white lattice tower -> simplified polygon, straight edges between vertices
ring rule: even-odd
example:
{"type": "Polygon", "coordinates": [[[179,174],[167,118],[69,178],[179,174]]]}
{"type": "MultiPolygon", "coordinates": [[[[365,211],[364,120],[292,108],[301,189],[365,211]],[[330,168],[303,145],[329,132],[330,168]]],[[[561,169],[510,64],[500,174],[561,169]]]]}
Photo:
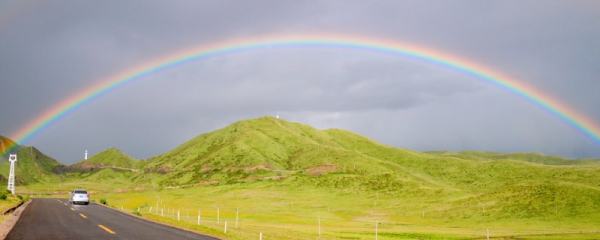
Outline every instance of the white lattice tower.
{"type": "Polygon", "coordinates": [[[10,154],[9,158],[10,166],[10,170],[9,174],[7,190],[8,189],[14,196],[15,192],[15,163],[17,160],[17,155],[15,154],[10,154]]]}

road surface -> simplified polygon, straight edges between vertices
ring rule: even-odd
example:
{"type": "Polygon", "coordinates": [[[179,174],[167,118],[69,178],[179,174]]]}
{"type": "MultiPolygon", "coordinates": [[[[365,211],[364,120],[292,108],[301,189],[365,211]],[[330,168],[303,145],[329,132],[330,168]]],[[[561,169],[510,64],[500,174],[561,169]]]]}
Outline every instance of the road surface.
{"type": "Polygon", "coordinates": [[[146,240],[159,239],[167,239],[171,240],[186,239],[216,240],[216,238],[201,235],[165,226],[147,221],[110,209],[98,205],[92,204],[86,206],[80,205],[71,205],[66,199],[33,199],[32,201],[22,214],[15,226],[8,235],[6,239],[10,240],[51,239],[142,239],[146,240]]]}

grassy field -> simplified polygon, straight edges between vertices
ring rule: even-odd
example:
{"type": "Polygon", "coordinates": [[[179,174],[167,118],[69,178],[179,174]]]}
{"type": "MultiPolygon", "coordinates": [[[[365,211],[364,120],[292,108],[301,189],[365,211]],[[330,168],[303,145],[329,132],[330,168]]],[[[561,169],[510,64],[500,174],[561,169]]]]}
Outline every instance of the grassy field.
{"type": "Polygon", "coordinates": [[[90,166],[53,175],[49,168],[51,160],[46,165],[27,163],[21,171],[45,170],[43,179],[31,175],[16,191],[43,196],[68,196],[68,191],[77,188],[87,188],[96,202],[104,199],[112,207],[158,221],[230,239],[257,239],[262,232],[265,239],[375,239],[376,230],[378,239],[483,239],[488,237],[506,239],[600,239],[600,160],[575,160],[529,153],[508,154],[480,152],[419,152],[387,146],[350,132],[338,129],[320,130],[301,124],[267,117],[233,123],[227,127],[196,137],[170,151],[147,160],[137,162],[116,149],[110,149],[77,166],[90,166]],[[201,211],[201,225],[196,223],[201,211]],[[224,234],[225,221],[229,230],[224,234]]]}
{"type": "MultiPolygon", "coordinates": [[[[548,215],[524,217],[517,214],[509,217],[494,210],[490,203],[457,206],[455,196],[440,196],[436,198],[425,196],[380,194],[372,192],[362,194],[331,188],[318,188],[291,180],[283,182],[273,181],[175,189],[125,191],[121,190],[110,191],[110,187],[92,190],[92,198],[98,202],[104,198],[111,207],[140,215],[146,218],[229,239],[257,239],[261,231],[266,239],[310,239],[318,237],[319,220],[321,227],[321,239],[375,239],[375,224],[378,223],[378,239],[462,239],[485,238],[488,230],[492,238],[521,239],[596,239],[600,236],[600,214],[572,216],[564,215],[548,216],[548,215]],[[225,221],[229,224],[227,234],[223,233],[225,221]],[[238,227],[235,225],[236,211],[239,211],[238,227]],[[201,224],[197,225],[197,217],[200,212],[201,224]],[[181,220],[177,221],[178,210],[181,220]]],[[[65,192],[73,185],[63,185],[65,192]]],[[[42,191],[41,184],[36,191],[42,191]]],[[[557,209],[560,213],[565,209],[557,209]]]]}

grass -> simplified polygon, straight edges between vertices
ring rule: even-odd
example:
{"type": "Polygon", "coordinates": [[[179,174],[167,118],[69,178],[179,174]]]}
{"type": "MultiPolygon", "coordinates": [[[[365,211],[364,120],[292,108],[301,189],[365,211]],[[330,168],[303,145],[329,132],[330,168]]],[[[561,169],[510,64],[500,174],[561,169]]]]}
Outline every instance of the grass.
{"type": "MultiPolygon", "coordinates": [[[[492,237],[511,239],[595,239],[600,231],[600,167],[599,160],[574,160],[528,153],[506,154],[479,152],[439,152],[423,153],[386,146],[350,132],[338,129],[320,130],[304,125],[268,117],[238,122],[219,130],[199,136],[170,151],[135,165],[136,171],[108,168],[65,173],[43,181],[32,182],[18,191],[67,197],[67,192],[75,188],[87,188],[95,201],[105,199],[108,205],[147,218],[230,239],[257,239],[261,231],[267,239],[312,239],[317,237],[319,219],[321,224],[321,239],[373,239],[377,221],[379,239],[469,239],[484,238],[488,229],[492,237]],[[202,213],[202,225],[196,224],[199,209],[202,213]],[[240,220],[236,229],[234,220],[238,208],[240,220]],[[230,225],[227,234],[223,233],[225,220],[230,225]],[[181,221],[176,220],[176,211],[180,211],[181,221]]],[[[115,164],[129,164],[121,158],[124,154],[109,151],[100,161],[115,164]]]]}
{"type": "Polygon", "coordinates": [[[567,238],[578,239],[593,238],[598,235],[599,215],[560,216],[552,217],[544,215],[525,217],[517,215],[512,217],[496,218],[498,213],[487,209],[482,212],[481,205],[468,205],[453,208],[455,199],[444,197],[436,198],[410,195],[398,196],[368,192],[362,195],[330,188],[317,188],[294,181],[271,181],[150,191],[146,190],[121,192],[98,192],[92,195],[93,200],[106,199],[109,206],[132,213],[139,210],[141,217],[229,239],[256,239],[259,233],[263,233],[266,239],[311,239],[317,236],[318,219],[321,219],[322,239],[373,239],[375,222],[379,222],[379,239],[464,239],[483,238],[488,228],[494,237],[528,239],[554,239],[567,238]],[[201,226],[196,225],[198,210],[202,213],[202,222],[201,226]],[[236,209],[239,209],[239,227],[235,228],[236,209]],[[228,234],[223,234],[223,223],[228,222],[228,234]],[[180,211],[181,221],[176,220],[176,210],[180,211]],[[217,225],[217,208],[219,209],[220,223],[217,225]],[[165,212],[163,217],[157,206],[165,212]]]}
{"type": "Polygon", "coordinates": [[[18,205],[24,201],[27,201],[27,197],[23,197],[15,196],[9,193],[1,193],[7,198],[0,198],[0,223],[5,221],[3,220],[5,220],[7,216],[3,214],[1,214],[14,207],[18,205]]]}

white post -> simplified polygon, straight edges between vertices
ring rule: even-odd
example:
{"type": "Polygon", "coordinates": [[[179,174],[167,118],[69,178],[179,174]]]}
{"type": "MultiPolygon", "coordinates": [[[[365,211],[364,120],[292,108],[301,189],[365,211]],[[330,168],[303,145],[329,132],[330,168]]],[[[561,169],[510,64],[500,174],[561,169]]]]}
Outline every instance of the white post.
{"type": "Polygon", "coordinates": [[[489,240],[490,238],[490,236],[489,229],[486,229],[486,239],[489,240]]]}
{"type": "Polygon", "coordinates": [[[224,224],[224,233],[227,233],[227,221],[225,221],[224,224]]]}
{"type": "Polygon", "coordinates": [[[152,213],[152,206],[150,206],[149,209],[149,213],[152,213]]]}
{"type": "Polygon", "coordinates": [[[177,215],[177,221],[180,221],[180,211],[178,208],[177,215]]]}
{"type": "Polygon", "coordinates": [[[318,217],[318,237],[320,240],[321,232],[321,219],[322,218],[318,217]]]}
{"type": "Polygon", "coordinates": [[[375,225],[375,240],[378,240],[378,223],[376,220],[375,225]]]}
{"type": "Polygon", "coordinates": [[[263,234],[261,231],[259,234],[259,240],[263,240],[263,234]]]}
{"type": "Polygon", "coordinates": [[[164,208],[161,208],[161,216],[164,217],[164,208]]]}
{"type": "Polygon", "coordinates": [[[221,208],[217,207],[217,224],[221,223],[220,222],[220,209],[221,208]]]}
{"type": "Polygon", "coordinates": [[[235,226],[236,230],[238,228],[239,216],[239,208],[236,208],[236,218],[235,226]]]}

